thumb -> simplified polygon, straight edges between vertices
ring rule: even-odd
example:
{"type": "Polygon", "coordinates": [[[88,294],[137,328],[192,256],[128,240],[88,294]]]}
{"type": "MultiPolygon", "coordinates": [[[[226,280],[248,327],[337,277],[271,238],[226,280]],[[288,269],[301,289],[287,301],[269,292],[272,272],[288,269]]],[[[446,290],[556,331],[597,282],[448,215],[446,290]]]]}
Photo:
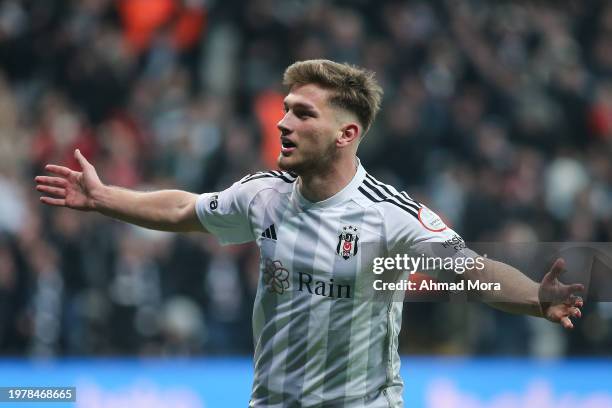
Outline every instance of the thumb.
{"type": "Polygon", "coordinates": [[[551,268],[549,272],[545,275],[543,281],[548,282],[553,282],[554,280],[559,278],[565,267],[565,263],[564,259],[560,258],[558,258],[554,263],[551,268]]]}
{"type": "Polygon", "coordinates": [[[83,170],[88,166],[92,166],[82,154],[79,149],[75,149],[74,155],[78,162],[80,166],[83,170]]]}

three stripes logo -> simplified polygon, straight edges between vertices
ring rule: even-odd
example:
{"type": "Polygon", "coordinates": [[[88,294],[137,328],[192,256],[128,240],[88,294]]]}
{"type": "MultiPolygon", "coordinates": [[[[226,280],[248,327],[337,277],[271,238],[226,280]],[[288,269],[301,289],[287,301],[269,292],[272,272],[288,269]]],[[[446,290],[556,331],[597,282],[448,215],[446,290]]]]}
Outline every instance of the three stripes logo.
{"type": "Polygon", "coordinates": [[[277,240],[277,237],[274,224],[271,224],[267,229],[262,232],[261,236],[267,238],[274,240],[277,240]]]}
{"type": "Polygon", "coordinates": [[[366,173],[366,176],[358,190],[371,201],[375,203],[386,202],[392,204],[410,214],[418,220],[425,229],[434,232],[439,232],[444,231],[447,227],[437,214],[430,210],[426,207],[414,200],[404,191],[399,192],[394,188],[379,181],[370,175],[366,173]]]}
{"type": "Polygon", "coordinates": [[[292,172],[288,172],[271,170],[269,171],[265,171],[259,172],[245,176],[241,181],[241,184],[243,184],[253,180],[261,179],[266,178],[276,178],[281,180],[287,183],[293,183],[297,178],[297,174],[292,172]]]}
{"type": "Polygon", "coordinates": [[[366,173],[366,177],[358,190],[370,200],[375,203],[386,202],[392,204],[408,213],[419,220],[419,212],[421,208],[421,204],[414,200],[405,192],[399,192],[394,188],[379,181],[370,175],[366,173]]]}

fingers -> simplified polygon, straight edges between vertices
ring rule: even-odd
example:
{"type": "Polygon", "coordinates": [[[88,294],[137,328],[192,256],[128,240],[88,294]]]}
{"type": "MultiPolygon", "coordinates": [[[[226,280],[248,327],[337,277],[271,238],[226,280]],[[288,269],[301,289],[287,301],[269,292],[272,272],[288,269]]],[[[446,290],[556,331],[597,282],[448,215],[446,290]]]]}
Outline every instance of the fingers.
{"type": "Polygon", "coordinates": [[[45,170],[49,171],[49,172],[60,176],[67,177],[71,175],[72,171],[68,168],[63,166],[53,165],[50,164],[45,166],[45,170]]]}
{"type": "Polygon", "coordinates": [[[576,307],[572,307],[569,312],[572,317],[581,318],[582,314],[580,309],[576,307]]]}
{"type": "Polygon", "coordinates": [[[579,307],[579,308],[584,306],[584,302],[582,298],[583,297],[578,296],[574,296],[573,300],[572,298],[573,304],[574,306],[579,307]]]}
{"type": "Polygon", "coordinates": [[[40,201],[45,204],[55,206],[66,206],[65,199],[46,197],[47,196],[42,196],[41,198],[40,196],[40,201]]]}
{"type": "Polygon", "coordinates": [[[573,329],[574,325],[572,321],[571,322],[571,318],[581,318],[582,314],[581,310],[577,307],[570,307],[559,319],[559,323],[566,329],[573,329]]]}
{"type": "MultiPolygon", "coordinates": [[[[70,176],[73,171],[67,167],[49,164],[45,166],[46,170],[54,174],[61,176],[66,177],[70,176]]],[[[81,153],[79,149],[75,149],[74,156],[77,160],[83,170],[86,166],[92,166],[85,158],[81,153]]]]}
{"type": "Polygon", "coordinates": [[[79,149],[76,149],[74,155],[82,169],[85,169],[85,167],[90,166],[92,166],[91,165],[82,154],[79,149]]]}
{"type": "Polygon", "coordinates": [[[565,262],[562,258],[558,258],[554,263],[551,268],[549,272],[544,276],[543,281],[546,282],[553,282],[554,280],[559,278],[565,267],[565,262]]]}
{"type": "Polygon", "coordinates": [[[566,316],[560,319],[560,324],[566,329],[573,329],[574,327],[574,326],[569,317],[566,316]]]}
{"type": "Polygon", "coordinates": [[[577,296],[573,294],[570,294],[565,302],[563,302],[565,305],[570,306],[579,307],[577,308],[583,307],[584,303],[584,301],[582,297],[581,296],[577,296]]]}
{"type": "Polygon", "coordinates": [[[66,194],[66,189],[64,188],[48,186],[49,185],[37,185],[36,190],[40,192],[46,193],[52,195],[63,198],[65,198],[66,194]]]}
{"type": "Polygon", "coordinates": [[[36,182],[45,185],[53,186],[57,187],[64,188],[68,185],[68,183],[65,179],[57,177],[39,176],[38,176],[34,178],[36,182]]]}
{"type": "MultiPolygon", "coordinates": [[[[48,194],[55,197],[44,196],[40,197],[40,201],[45,204],[55,206],[65,206],[66,189],[68,182],[66,179],[58,177],[38,176],[34,178],[37,183],[36,190],[43,193],[48,194]]],[[[64,166],[46,165],[46,170],[50,172],[61,176],[68,177],[72,171],[64,166]]]]}

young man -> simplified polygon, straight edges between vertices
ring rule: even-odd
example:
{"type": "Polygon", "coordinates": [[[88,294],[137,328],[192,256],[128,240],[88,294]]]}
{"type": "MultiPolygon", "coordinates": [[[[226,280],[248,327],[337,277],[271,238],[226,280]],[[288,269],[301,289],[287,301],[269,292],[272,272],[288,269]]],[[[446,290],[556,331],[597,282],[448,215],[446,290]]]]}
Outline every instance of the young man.
{"type": "MultiPolygon", "coordinates": [[[[375,258],[418,253],[434,257],[436,251],[427,243],[445,243],[453,258],[469,257],[461,238],[427,208],[391,186],[383,184],[367,173],[356,157],[358,145],[372,123],[379,108],[382,92],[371,73],[356,67],[325,60],[296,62],[286,70],[283,81],[290,91],[284,100],[285,116],[278,124],[282,146],[278,161],[281,171],[268,171],[247,176],[222,192],[198,195],[174,190],[142,193],[104,185],[93,167],[77,149],[75,153],[83,172],[53,165],[46,166],[53,177],[37,176],[37,189],[46,194],[40,200],[46,204],[94,211],[147,228],[168,231],[200,231],[213,233],[224,244],[256,241],[261,250],[260,277],[253,315],[255,375],[250,407],[332,406],[337,407],[402,407],[402,382],[400,378],[397,339],[401,322],[402,302],[387,296],[372,296],[374,281],[382,277],[371,269],[375,258]]],[[[483,269],[472,268],[463,274],[466,279],[500,283],[501,290],[488,294],[487,301],[503,310],[541,316],[571,329],[570,317],[580,317],[581,299],[573,294],[583,286],[562,284],[556,279],[563,268],[563,261],[558,260],[539,286],[511,266],[485,259],[483,269]]]]}

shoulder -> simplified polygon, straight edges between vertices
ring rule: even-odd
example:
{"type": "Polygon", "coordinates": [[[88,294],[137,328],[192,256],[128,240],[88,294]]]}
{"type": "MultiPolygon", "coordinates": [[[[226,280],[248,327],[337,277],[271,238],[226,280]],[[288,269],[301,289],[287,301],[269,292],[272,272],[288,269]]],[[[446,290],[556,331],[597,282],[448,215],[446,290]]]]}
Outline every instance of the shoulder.
{"type": "Polygon", "coordinates": [[[235,182],[227,188],[221,191],[201,194],[196,201],[196,211],[200,214],[202,219],[206,216],[219,216],[228,217],[249,214],[252,205],[260,200],[267,200],[274,196],[280,196],[290,193],[297,176],[288,172],[274,171],[264,171],[259,173],[250,174],[235,182]]]}
{"type": "Polygon", "coordinates": [[[417,243],[428,242],[446,242],[453,239],[456,234],[452,229],[448,228],[442,219],[425,205],[412,198],[404,191],[400,191],[392,186],[381,182],[367,173],[358,189],[364,198],[360,200],[368,208],[377,211],[376,216],[381,217],[384,230],[384,236],[386,240],[388,249],[392,252],[398,252],[407,251],[417,243]]]}
{"type": "Polygon", "coordinates": [[[358,201],[365,207],[368,207],[376,210],[382,214],[385,218],[389,217],[391,221],[397,221],[402,218],[407,217],[414,220],[419,218],[419,213],[424,206],[404,191],[400,191],[393,186],[382,182],[367,173],[358,189],[359,195],[358,201]]]}
{"type": "Polygon", "coordinates": [[[266,171],[260,171],[255,173],[249,174],[242,178],[239,182],[241,184],[247,184],[247,183],[263,185],[269,184],[280,183],[291,184],[295,182],[297,178],[297,174],[291,172],[276,170],[270,170],[266,171]],[[261,181],[258,183],[252,183],[257,180],[261,181]]]}
{"type": "Polygon", "coordinates": [[[267,190],[274,191],[278,193],[286,193],[291,191],[296,180],[297,180],[297,176],[295,173],[276,170],[271,170],[267,171],[262,171],[250,174],[247,175],[235,183],[233,187],[242,193],[252,196],[256,195],[260,192],[267,190]]]}
{"type": "Polygon", "coordinates": [[[358,190],[362,197],[360,201],[362,206],[376,210],[379,216],[383,218],[386,230],[393,235],[409,234],[414,236],[413,238],[446,233],[449,229],[440,217],[425,205],[412,198],[406,191],[400,191],[391,185],[383,183],[367,173],[358,190]]]}

